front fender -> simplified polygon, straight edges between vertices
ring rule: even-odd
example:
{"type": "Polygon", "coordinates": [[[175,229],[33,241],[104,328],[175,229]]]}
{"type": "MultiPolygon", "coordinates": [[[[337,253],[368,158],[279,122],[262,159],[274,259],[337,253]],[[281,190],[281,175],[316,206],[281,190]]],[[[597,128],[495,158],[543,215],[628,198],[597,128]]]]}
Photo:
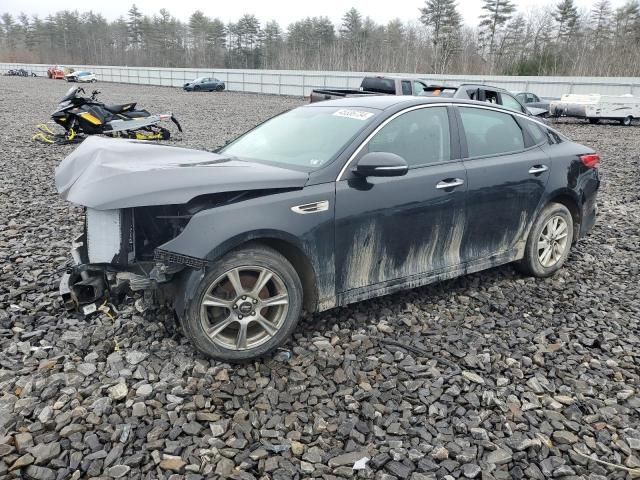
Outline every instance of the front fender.
{"type": "MultiPolygon", "coordinates": [[[[209,264],[221,258],[230,251],[247,242],[262,239],[273,239],[285,242],[299,249],[308,259],[315,273],[318,290],[319,301],[335,297],[334,223],[335,185],[331,183],[309,186],[302,189],[275,193],[202,211],[193,216],[181,234],[168,242],[158,247],[158,250],[189,258],[200,259],[209,264]],[[291,207],[323,201],[328,201],[328,209],[306,214],[296,213],[291,207]]],[[[188,283],[195,280],[187,280],[186,288],[190,288],[188,283]]]]}

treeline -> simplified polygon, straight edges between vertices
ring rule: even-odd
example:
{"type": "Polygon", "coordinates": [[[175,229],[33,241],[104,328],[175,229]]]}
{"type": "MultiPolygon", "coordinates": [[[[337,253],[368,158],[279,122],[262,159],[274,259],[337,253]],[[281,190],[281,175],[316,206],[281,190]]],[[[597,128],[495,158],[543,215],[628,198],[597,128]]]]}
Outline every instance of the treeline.
{"type": "Polygon", "coordinates": [[[327,17],[309,17],[283,27],[275,21],[262,22],[252,14],[243,15],[237,22],[227,23],[196,10],[186,23],[174,17],[165,8],[153,15],[143,14],[134,4],[126,14],[111,22],[94,12],[62,11],[44,18],[22,14],[16,18],[6,13],[0,17],[0,61],[8,62],[181,67],[292,69],[467,74],[622,76],[640,76],[640,0],[629,0],[621,7],[613,9],[609,0],[596,0],[591,9],[578,10],[573,0],[565,0],[524,12],[518,11],[511,0],[483,0],[482,14],[476,26],[464,25],[456,0],[426,0],[422,8],[417,9],[415,21],[390,20],[386,25],[378,24],[354,8],[345,13],[340,24],[335,26],[327,17]]]}

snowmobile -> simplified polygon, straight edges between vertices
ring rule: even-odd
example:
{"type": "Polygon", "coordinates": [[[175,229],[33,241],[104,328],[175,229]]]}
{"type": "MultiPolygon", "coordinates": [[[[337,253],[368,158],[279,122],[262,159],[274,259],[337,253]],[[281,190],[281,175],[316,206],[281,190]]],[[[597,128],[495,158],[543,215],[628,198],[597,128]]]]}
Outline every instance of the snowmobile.
{"type": "Polygon", "coordinates": [[[108,136],[142,140],[166,140],[170,138],[170,131],[166,128],[159,126],[160,122],[171,121],[175,124],[179,132],[183,132],[181,126],[177,119],[171,113],[163,114],[151,114],[143,109],[136,109],[136,102],[117,105],[107,105],[97,100],[99,91],[94,90],[90,97],[82,96],[85,92],[82,87],[72,87],[61,100],[56,111],[52,115],[53,121],[64,128],[65,134],[56,134],[45,124],[38,125],[39,132],[32,139],[48,143],[76,143],[82,141],[85,135],[91,135],[100,134],[108,136]]]}

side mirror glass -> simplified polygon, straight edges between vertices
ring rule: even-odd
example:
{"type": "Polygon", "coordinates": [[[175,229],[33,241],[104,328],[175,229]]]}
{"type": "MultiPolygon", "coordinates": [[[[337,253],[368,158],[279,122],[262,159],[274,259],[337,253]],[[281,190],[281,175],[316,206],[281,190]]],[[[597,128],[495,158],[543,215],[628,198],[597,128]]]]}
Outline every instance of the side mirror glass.
{"type": "Polygon", "coordinates": [[[354,170],[354,173],[362,177],[383,177],[404,176],[408,171],[408,164],[403,158],[395,154],[387,152],[371,152],[364,155],[359,161],[354,170]]]}

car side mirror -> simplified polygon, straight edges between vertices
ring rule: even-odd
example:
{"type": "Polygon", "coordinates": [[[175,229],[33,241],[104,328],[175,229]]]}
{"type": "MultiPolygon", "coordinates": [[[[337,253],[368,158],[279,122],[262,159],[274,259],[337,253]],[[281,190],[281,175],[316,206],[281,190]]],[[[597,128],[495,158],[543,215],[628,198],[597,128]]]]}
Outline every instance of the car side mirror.
{"type": "Polygon", "coordinates": [[[371,152],[366,154],[361,158],[353,171],[357,175],[363,177],[383,177],[404,176],[408,171],[408,164],[403,158],[395,154],[387,152],[371,152]]]}

